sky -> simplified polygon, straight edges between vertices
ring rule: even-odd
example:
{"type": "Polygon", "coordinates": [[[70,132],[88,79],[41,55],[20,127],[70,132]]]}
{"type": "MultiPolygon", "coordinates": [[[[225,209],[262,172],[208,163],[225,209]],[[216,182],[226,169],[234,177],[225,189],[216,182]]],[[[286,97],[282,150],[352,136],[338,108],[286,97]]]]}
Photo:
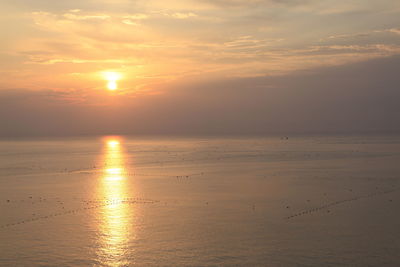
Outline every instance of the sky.
{"type": "Polygon", "coordinates": [[[400,108],[395,101],[399,98],[400,42],[400,1],[394,0],[194,0],[82,0],[78,1],[28,0],[1,0],[0,5],[0,136],[113,134],[247,134],[400,132],[400,108]],[[110,82],[114,84],[114,90],[110,90],[110,82]]]}

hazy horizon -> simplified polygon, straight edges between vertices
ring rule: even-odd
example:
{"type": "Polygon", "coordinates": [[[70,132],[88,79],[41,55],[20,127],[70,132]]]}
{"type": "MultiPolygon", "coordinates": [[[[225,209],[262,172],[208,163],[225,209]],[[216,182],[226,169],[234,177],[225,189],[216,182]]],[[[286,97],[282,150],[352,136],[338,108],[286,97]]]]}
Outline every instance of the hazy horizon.
{"type": "Polygon", "coordinates": [[[141,96],[133,99],[118,95],[110,96],[114,101],[113,105],[109,105],[68,102],[58,98],[63,96],[51,91],[1,90],[0,136],[52,136],[121,134],[136,135],[146,134],[159,135],[213,135],[308,134],[337,134],[378,133],[391,134],[400,132],[399,116],[400,108],[397,104],[400,94],[398,87],[400,80],[397,70],[400,66],[400,57],[396,56],[343,66],[329,67],[312,71],[301,71],[277,77],[262,77],[225,80],[201,81],[195,87],[190,80],[187,85],[172,86],[165,90],[169,93],[159,95],[141,96]]]}

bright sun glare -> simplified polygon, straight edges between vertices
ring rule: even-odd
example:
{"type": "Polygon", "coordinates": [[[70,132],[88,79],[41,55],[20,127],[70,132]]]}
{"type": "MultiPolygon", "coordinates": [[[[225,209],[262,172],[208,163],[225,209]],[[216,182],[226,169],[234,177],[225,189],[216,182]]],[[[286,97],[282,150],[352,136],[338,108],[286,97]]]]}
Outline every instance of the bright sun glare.
{"type": "Polygon", "coordinates": [[[103,76],[107,82],[107,88],[112,91],[118,89],[118,86],[117,81],[121,79],[121,74],[117,72],[103,72],[103,76]]]}
{"type": "Polygon", "coordinates": [[[111,140],[107,141],[108,146],[112,147],[116,147],[119,146],[120,142],[117,140],[111,140]]]}

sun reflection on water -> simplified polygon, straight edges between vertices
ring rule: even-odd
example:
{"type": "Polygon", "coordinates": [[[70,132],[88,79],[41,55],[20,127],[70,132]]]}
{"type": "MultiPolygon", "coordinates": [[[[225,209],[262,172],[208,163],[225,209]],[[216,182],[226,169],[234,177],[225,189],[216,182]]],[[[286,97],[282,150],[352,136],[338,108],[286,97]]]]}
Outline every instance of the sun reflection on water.
{"type": "Polygon", "coordinates": [[[99,197],[109,204],[103,206],[99,222],[100,227],[101,247],[99,254],[101,263],[107,266],[126,266],[128,262],[126,262],[128,241],[132,238],[130,231],[130,219],[133,211],[132,206],[124,204],[124,199],[128,198],[127,178],[125,175],[125,156],[121,144],[121,139],[110,137],[105,139],[103,158],[103,170],[99,185],[99,197]]]}

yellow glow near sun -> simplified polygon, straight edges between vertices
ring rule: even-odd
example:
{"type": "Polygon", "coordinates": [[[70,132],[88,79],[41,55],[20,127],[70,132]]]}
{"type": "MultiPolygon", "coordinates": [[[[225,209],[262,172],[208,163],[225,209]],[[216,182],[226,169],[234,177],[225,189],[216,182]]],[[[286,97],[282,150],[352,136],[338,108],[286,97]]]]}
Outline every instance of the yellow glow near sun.
{"type": "Polygon", "coordinates": [[[106,173],[110,175],[121,175],[122,173],[122,168],[108,168],[107,170],[106,168],[106,173]]]}
{"type": "Polygon", "coordinates": [[[112,91],[118,89],[118,86],[117,81],[121,79],[122,75],[121,74],[117,72],[107,71],[108,72],[103,72],[103,76],[106,81],[107,79],[107,89],[112,91]]]}

